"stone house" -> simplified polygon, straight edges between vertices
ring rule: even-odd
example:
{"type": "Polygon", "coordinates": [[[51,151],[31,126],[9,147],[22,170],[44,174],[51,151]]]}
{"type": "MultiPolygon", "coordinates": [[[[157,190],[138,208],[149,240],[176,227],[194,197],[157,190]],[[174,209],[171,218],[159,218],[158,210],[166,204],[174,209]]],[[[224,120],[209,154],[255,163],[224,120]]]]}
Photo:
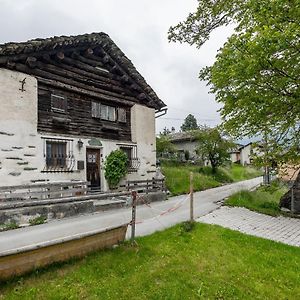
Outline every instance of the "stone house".
{"type": "Polygon", "coordinates": [[[75,180],[86,180],[104,192],[108,189],[103,168],[106,156],[115,149],[122,149],[128,155],[129,180],[151,179],[156,173],[155,115],[160,112],[165,105],[117,45],[104,33],[93,33],[76,36],[65,36],[31,40],[27,42],[0,44],[0,177],[2,186],[29,183],[39,181],[51,182],[75,180]]]}
{"type": "Polygon", "coordinates": [[[171,142],[175,147],[178,152],[181,159],[184,160],[185,156],[185,152],[189,152],[189,159],[194,160],[198,159],[197,150],[198,146],[198,142],[195,137],[193,133],[194,132],[189,131],[185,132],[180,132],[168,134],[171,142]]]}

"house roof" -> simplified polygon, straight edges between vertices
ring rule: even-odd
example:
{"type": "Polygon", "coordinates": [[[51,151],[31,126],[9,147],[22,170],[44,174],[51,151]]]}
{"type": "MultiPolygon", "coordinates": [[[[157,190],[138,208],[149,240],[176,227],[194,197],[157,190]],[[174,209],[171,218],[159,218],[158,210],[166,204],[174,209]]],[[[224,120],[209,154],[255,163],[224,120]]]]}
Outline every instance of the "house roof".
{"type": "Polygon", "coordinates": [[[173,142],[189,141],[193,141],[197,139],[195,138],[194,134],[194,131],[188,131],[186,132],[180,132],[169,134],[170,141],[173,142]]]}
{"type": "Polygon", "coordinates": [[[108,57],[108,63],[111,63],[110,59],[115,62],[115,66],[121,74],[128,76],[134,83],[135,85],[134,89],[138,91],[141,99],[143,99],[147,106],[153,107],[159,110],[167,105],[162,101],[148,84],[141,74],[137,71],[133,64],[116,44],[112,40],[106,33],[101,32],[99,33],[95,33],[72,36],[58,36],[43,39],[39,38],[27,41],[28,42],[12,42],[0,45],[0,67],[9,68],[13,68],[14,63],[29,57],[37,57],[49,53],[54,54],[60,51],[65,51],[88,47],[98,47],[102,49],[108,57]]]}

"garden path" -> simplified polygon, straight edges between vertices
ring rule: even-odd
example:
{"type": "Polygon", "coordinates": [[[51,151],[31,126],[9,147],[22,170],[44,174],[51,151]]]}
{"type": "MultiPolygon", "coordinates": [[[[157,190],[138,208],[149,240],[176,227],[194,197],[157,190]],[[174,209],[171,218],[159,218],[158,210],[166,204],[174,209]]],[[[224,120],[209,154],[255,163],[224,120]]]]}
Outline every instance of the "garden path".
{"type": "Polygon", "coordinates": [[[205,223],[219,225],[231,229],[239,231],[243,233],[263,238],[272,240],[286,244],[300,247],[300,219],[285,217],[281,216],[275,217],[270,216],[251,211],[245,208],[235,207],[229,207],[223,206],[218,209],[208,214],[197,219],[197,221],[205,223]]]}

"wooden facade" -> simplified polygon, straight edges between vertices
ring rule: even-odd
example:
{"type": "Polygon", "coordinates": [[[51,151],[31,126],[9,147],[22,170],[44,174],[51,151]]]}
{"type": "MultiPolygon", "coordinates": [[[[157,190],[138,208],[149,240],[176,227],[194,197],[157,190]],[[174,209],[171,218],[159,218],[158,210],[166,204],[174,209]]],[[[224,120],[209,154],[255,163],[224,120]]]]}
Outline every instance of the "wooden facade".
{"type": "MultiPolygon", "coordinates": [[[[0,67],[18,71],[35,76],[38,81],[38,132],[56,134],[72,136],[85,136],[127,141],[131,141],[131,122],[130,109],[135,104],[141,104],[159,111],[165,105],[136,70],[130,61],[105,33],[96,33],[71,37],[57,37],[46,39],[40,39],[29,41],[25,43],[11,43],[0,46],[0,67]],[[126,113],[126,122],[120,122],[118,118],[114,121],[91,117],[93,102],[113,107],[117,113],[119,109],[126,113]],[[65,109],[55,109],[52,105],[53,95],[65,101],[65,109]]],[[[26,77],[20,86],[26,90],[26,77]]]]}

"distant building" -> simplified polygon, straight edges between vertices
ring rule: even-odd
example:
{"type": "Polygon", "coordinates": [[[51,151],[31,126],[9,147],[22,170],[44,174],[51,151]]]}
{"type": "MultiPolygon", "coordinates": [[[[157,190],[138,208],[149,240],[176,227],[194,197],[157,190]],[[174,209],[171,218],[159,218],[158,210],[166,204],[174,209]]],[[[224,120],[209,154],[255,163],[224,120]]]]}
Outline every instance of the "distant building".
{"type": "Polygon", "coordinates": [[[190,131],[186,132],[180,132],[169,134],[170,141],[173,143],[179,153],[180,158],[184,159],[185,155],[185,151],[189,153],[189,159],[193,160],[198,159],[197,150],[199,142],[196,139],[193,133],[193,131],[190,131]]]}

